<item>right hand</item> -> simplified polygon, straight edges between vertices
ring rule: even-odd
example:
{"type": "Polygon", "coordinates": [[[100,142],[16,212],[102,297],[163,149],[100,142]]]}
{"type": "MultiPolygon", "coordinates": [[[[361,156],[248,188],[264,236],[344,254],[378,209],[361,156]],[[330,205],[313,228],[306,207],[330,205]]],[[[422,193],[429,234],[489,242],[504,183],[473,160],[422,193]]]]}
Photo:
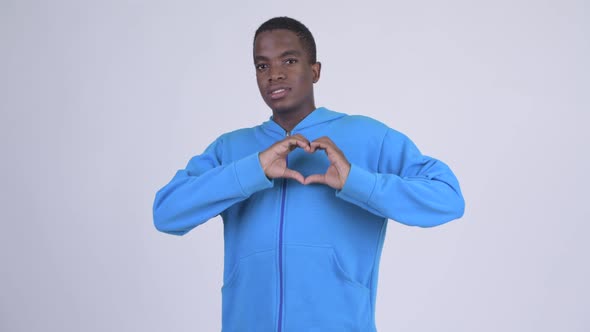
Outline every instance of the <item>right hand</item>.
{"type": "Polygon", "coordinates": [[[307,152],[311,152],[311,146],[309,141],[305,137],[300,134],[295,134],[297,135],[289,136],[282,140],[275,143],[267,149],[263,151],[259,154],[259,160],[266,176],[271,179],[278,178],[290,178],[304,184],[305,180],[302,174],[287,167],[287,155],[297,147],[304,149],[307,152]]]}

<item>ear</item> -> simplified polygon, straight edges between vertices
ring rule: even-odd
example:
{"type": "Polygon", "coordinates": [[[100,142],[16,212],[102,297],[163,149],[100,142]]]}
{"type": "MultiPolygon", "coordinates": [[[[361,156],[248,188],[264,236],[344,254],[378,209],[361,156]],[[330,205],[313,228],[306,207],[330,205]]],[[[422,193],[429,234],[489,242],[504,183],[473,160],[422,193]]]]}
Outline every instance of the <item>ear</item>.
{"type": "Polygon", "coordinates": [[[313,78],[313,83],[314,83],[318,82],[320,78],[321,68],[321,63],[319,62],[317,62],[311,65],[311,66],[313,78]]]}

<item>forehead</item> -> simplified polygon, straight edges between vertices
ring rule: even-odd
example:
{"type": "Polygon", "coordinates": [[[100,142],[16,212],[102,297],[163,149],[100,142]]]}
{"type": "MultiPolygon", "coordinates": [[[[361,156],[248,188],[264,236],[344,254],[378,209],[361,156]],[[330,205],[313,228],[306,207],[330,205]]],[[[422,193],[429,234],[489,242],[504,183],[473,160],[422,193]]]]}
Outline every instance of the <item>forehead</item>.
{"type": "Polygon", "coordinates": [[[254,57],[265,57],[269,58],[276,57],[287,51],[296,51],[305,54],[302,43],[297,34],[289,30],[283,29],[276,29],[278,30],[273,30],[261,32],[255,39],[254,48],[254,57]]]}

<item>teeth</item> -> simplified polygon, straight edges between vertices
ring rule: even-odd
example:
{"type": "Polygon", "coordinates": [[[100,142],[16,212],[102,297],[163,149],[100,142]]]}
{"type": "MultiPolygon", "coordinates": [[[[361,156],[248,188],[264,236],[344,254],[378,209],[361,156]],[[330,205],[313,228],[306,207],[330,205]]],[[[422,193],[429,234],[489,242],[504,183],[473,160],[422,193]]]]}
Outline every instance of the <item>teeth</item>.
{"type": "Polygon", "coordinates": [[[272,94],[275,94],[285,91],[285,89],[280,89],[273,91],[272,94]]]}

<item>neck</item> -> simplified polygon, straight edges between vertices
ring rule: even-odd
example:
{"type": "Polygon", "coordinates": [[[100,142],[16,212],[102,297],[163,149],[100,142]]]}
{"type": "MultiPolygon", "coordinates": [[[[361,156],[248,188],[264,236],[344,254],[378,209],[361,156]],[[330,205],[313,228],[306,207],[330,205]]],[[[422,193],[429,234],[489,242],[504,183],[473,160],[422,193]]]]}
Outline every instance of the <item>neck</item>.
{"type": "Polygon", "coordinates": [[[306,117],[315,110],[315,106],[312,105],[311,107],[298,111],[273,111],[273,120],[287,132],[291,132],[295,126],[299,123],[306,117]]]}

